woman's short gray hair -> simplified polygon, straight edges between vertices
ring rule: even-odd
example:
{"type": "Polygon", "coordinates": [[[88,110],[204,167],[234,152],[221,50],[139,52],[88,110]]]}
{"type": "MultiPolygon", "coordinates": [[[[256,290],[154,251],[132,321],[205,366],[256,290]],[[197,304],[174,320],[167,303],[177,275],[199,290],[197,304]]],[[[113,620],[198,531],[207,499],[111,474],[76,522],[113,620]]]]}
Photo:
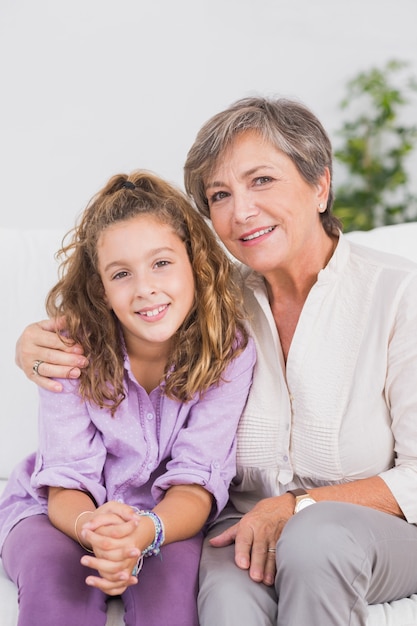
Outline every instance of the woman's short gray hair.
{"type": "MultiPolygon", "coordinates": [[[[332,148],[330,140],[324,128],[316,116],[304,105],[296,101],[283,98],[273,99],[262,97],[249,97],[237,101],[228,108],[214,116],[205,123],[199,132],[194,143],[188,153],[184,169],[185,189],[193,199],[199,211],[208,218],[209,211],[205,188],[205,182],[216,167],[219,161],[236,136],[247,131],[255,131],[262,138],[287,155],[294,163],[303,179],[311,185],[316,184],[327,166],[332,178],[332,148]]],[[[333,201],[333,192],[331,182],[326,210],[320,215],[324,229],[330,235],[337,233],[341,226],[340,221],[331,212],[333,201]]]]}

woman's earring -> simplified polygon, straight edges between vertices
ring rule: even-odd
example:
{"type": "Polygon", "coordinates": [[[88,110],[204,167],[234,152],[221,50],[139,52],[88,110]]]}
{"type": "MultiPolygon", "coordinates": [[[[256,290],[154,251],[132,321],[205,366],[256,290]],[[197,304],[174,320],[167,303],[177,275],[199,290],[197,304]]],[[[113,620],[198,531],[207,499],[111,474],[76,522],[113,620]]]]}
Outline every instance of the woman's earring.
{"type": "Polygon", "coordinates": [[[318,207],[320,212],[323,212],[324,206],[324,204],[323,203],[319,203],[318,207]]]}

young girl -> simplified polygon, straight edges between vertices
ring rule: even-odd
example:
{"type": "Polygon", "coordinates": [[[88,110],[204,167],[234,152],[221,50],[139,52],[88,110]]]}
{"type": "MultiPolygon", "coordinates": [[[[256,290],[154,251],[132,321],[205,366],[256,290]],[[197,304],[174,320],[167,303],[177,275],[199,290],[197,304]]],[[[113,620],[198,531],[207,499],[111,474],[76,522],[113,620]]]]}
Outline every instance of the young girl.
{"type": "Polygon", "coordinates": [[[24,461],[14,472],[0,502],[0,543],[4,568],[19,588],[19,626],[105,625],[107,596],[121,594],[125,607],[125,621],[128,626],[198,625],[195,600],[203,526],[216,517],[227,501],[229,484],[235,473],[235,432],[250,387],[255,356],[252,342],[248,339],[240,306],[240,294],[232,282],[230,262],[218,246],[209,227],[179,191],[150,173],[138,171],[129,176],[115,175],[86,208],[69,244],[62,248],[61,278],[48,295],[47,312],[54,318],[65,315],[67,336],[83,345],[90,362],[79,381],[61,380],[65,391],[60,395],[40,389],[39,452],[24,461]]]}

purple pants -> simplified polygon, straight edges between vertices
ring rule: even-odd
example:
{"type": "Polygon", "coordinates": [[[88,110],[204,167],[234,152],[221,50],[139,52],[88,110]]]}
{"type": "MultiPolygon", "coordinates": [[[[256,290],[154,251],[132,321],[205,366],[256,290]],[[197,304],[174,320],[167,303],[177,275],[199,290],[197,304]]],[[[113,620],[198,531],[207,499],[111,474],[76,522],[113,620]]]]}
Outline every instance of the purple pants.
{"type": "MultiPolygon", "coordinates": [[[[81,565],[80,560],[85,552],[77,543],[51,525],[47,516],[37,515],[22,520],[10,532],[3,547],[2,558],[5,570],[18,587],[19,613],[18,626],[72,626],[76,625],[105,626],[107,595],[95,588],[88,587],[85,583],[86,576],[98,573],[81,565]]],[[[200,534],[191,539],[162,546],[160,555],[146,558],[137,585],[128,588],[122,596],[125,609],[125,624],[131,626],[198,626],[196,602],[198,575],[202,538],[200,534]]]]}

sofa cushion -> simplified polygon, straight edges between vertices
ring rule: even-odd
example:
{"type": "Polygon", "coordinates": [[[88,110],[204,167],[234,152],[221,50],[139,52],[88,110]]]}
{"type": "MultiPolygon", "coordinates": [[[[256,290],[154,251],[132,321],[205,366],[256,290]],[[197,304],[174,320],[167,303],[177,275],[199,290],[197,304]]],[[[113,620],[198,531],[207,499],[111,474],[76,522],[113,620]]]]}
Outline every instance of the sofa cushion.
{"type": "Polygon", "coordinates": [[[347,234],[346,236],[353,241],[360,244],[395,254],[403,256],[417,263],[417,221],[395,225],[381,227],[368,231],[355,231],[347,234]]]}

